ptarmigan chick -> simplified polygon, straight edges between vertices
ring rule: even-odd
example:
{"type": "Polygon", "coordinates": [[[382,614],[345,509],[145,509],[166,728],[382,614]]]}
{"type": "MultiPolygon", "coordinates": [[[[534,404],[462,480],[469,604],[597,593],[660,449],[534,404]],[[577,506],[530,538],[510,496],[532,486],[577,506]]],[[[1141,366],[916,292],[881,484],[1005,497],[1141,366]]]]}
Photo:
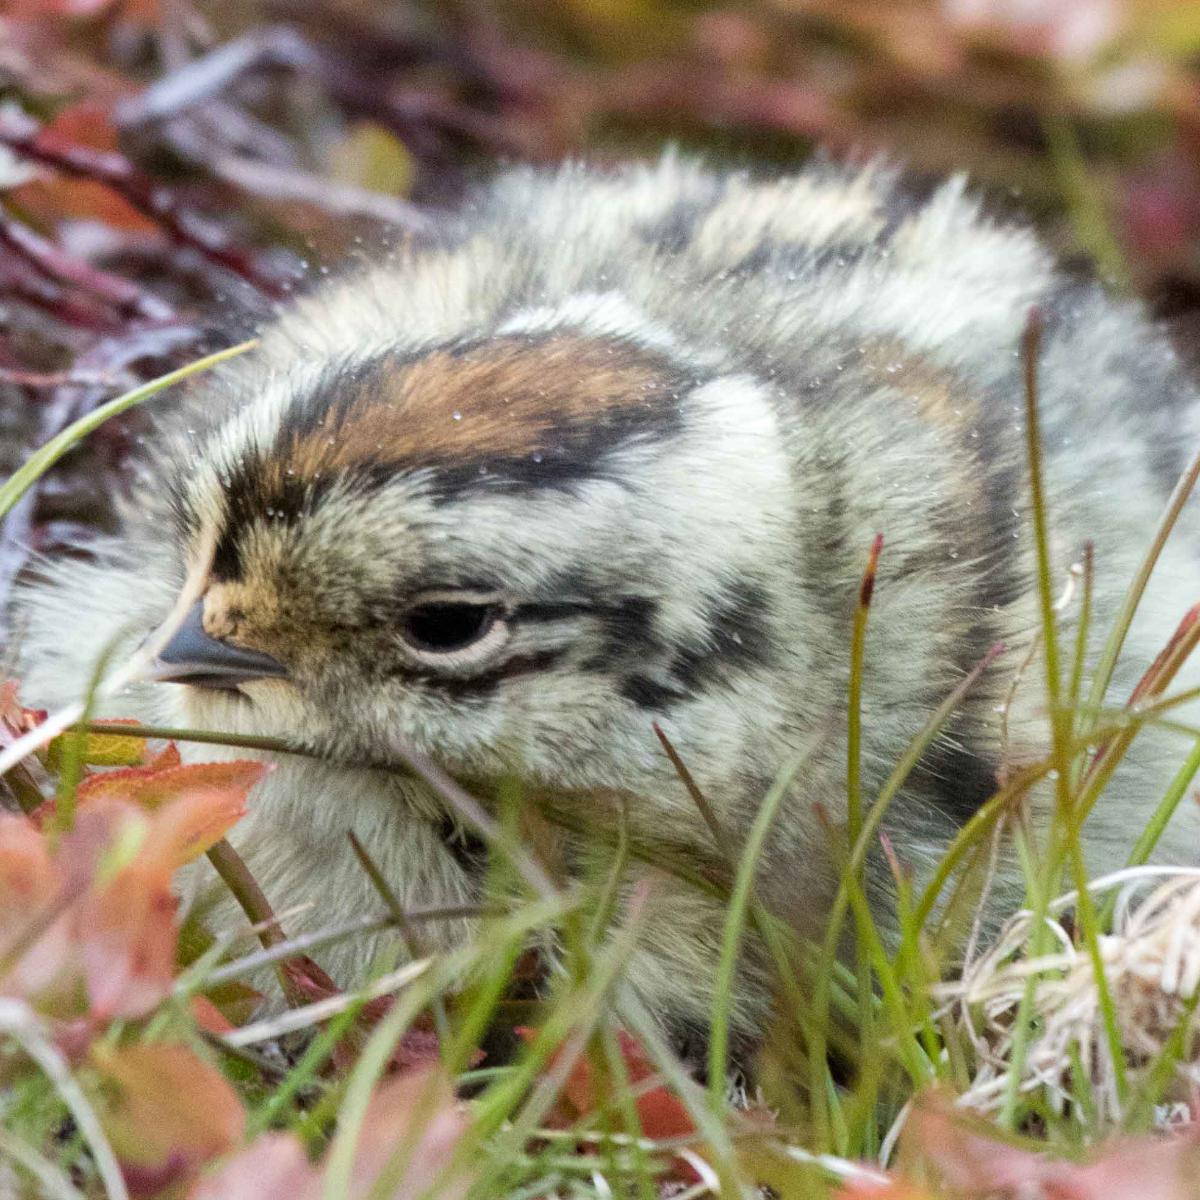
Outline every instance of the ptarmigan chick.
{"type": "MultiPolygon", "coordinates": [[[[724,883],[772,779],[807,748],[759,867],[759,897],[803,931],[820,927],[836,877],[828,824],[844,819],[849,636],[859,580],[876,531],[886,537],[866,642],[863,775],[868,801],[931,713],[994,642],[1010,648],[967,698],[893,804],[887,828],[899,858],[919,874],[996,785],[997,772],[1045,754],[1045,690],[1034,665],[1019,684],[1003,737],[998,708],[1038,624],[1024,444],[1019,336],[1032,305],[1045,313],[1041,399],[1056,582],[1095,540],[1095,628],[1106,629],[1199,432],[1197,393],[1138,307],[1060,272],[1029,230],[990,220],[958,179],[916,198],[887,169],[814,165],[789,178],[761,180],[668,155],[655,164],[504,173],[425,239],[405,239],[382,260],[315,287],[265,330],[260,348],[201,380],[116,536],[87,565],[51,566],[22,595],[26,703],[76,700],[106,644],[138,645],[166,616],[189,571],[204,570],[204,596],[163,656],[179,682],[143,685],[113,706],[164,723],[299,738],[330,761],[288,758],[260,789],[234,839],[277,907],[312,904],[291,931],[380,908],[345,836],[354,829],[407,905],[469,903],[482,868],[438,795],[411,777],[379,769],[413,747],[489,800],[506,778],[573,822],[614,831],[623,805],[639,851],[628,877],[654,877],[629,980],[680,1041],[704,1035],[723,917],[717,900],[645,859],[724,883]],[[659,723],[715,809],[727,843],[717,846],[654,735],[659,723]]],[[[1109,698],[1120,703],[1198,593],[1196,526],[1189,511],[1158,566],[1109,698]]],[[[1092,867],[1118,866],[1178,762],[1174,744],[1148,734],[1087,825],[1092,867]]],[[[767,1018],[769,987],[750,943],[736,1001],[737,1030],[752,1040],[767,1018]]],[[[1168,832],[1164,854],[1194,858],[1200,819],[1190,810],[1168,832]]],[[[380,947],[365,939],[338,947],[328,964],[344,982],[380,947]]],[[[567,838],[567,864],[589,860],[589,840],[567,838]]],[[[871,866],[873,892],[886,893],[887,866],[871,866]]]]}

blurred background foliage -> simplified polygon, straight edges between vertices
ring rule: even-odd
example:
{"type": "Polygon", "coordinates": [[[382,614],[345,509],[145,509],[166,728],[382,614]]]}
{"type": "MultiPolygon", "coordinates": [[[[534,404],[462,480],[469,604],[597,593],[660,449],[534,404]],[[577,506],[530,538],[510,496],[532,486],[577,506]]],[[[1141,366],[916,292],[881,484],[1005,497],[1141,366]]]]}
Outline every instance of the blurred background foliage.
{"type": "MultiPolygon", "coordinates": [[[[417,228],[500,160],[551,162],[566,155],[652,154],[669,139],[724,161],[786,169],[823,145],[839,156],[887,155],[928,179],[965,168],[1002,212],[1028,211],[1066,258],[1093,261],[1114,286],[1143,294],[1191,354],[1200,343],[1200,0],[307,0],[7,0],[0,8],[0,382],[0,471],[26,447],[133,379],[185,360],[238,324],[248,324],[301,279],[395,229],[417,228]]],[[[133,421],[110,428],[28,499],[0,536],[0,587],[19,568],[27,548],[78,544],[109,519],[99,500],[140,431],[133,421]]]]}

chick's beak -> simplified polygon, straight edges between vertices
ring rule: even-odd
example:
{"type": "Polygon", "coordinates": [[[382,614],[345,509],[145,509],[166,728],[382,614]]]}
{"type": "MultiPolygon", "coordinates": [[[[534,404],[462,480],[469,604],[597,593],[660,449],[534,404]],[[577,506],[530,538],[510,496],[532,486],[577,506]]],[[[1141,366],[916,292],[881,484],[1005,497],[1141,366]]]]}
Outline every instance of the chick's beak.
{"type": "Polygon", "coordinates": [[[156,672],[156,679],[212,688],[236,688],[239,684],[257,679],[286,677],[288,670],[275,659],[260,652],[239,647],[212,637],[205,632],[203,625],[203,601],[199,601],[190,610],[182,623],[158,657],[162,670],[156,672]]]}

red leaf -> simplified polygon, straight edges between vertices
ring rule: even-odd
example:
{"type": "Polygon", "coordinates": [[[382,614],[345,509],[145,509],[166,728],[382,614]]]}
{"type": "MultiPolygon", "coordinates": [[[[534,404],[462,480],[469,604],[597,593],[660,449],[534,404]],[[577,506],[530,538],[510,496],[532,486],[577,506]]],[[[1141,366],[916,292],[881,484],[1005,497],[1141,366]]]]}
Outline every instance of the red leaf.
{"type": "MultiPolygon", "coordinates": [[[[624,1030],[618,1030],[616,1036],[630,1086],[637,1092],[635,1105],[643,1132],[649,1138],[659,1140],[690,1136],[695,1132],[694,1122],[686,1106],[679,1097],[662,1085],[648,1088],[638,1087],[657,1076],[656,1069],[637,1040],[624,1030]]],[[[580,1055],[573,1065],[564,1084],[557,1111],[552,1114],[551,1123],[566,1127],[613,1102],[612,1096],[598,1095],[591,1062],[586,1055],[580,1055]]],[[[690,1180],[699,1181],[694,1168],[684,1160],[676,1159],[677,1169],[690,1180]]],[[[515,1031],[527,1042],[532,1040],[534,1032],[524,1027],[515,1031]]]]}
{"type": "Polygon", "coordinates": [[[1090,1161],[1083,1164],[1060,1160],[1006,1143],[999,1134],[988,1136],[988,1129],[937,1094],[918,1098],[905,1129],[904,1150],[937,1171],[946,1189],[965,1196],[1017,1200],[1033,1196],[1051,1200],[1195,1200],[1195,1181],[1200,1175],[1200,1131],[1193,1128],[1181,1136],[1150,1136],[1120,1140],[1093,1153],[1090,1161]]]}
{"type": "Polygon", "coordinates": [[[98,1105],[103,1124],[124,1169],[142,1173],[146,1181],[156,1180],[159,1188],[195,1172],[199,1167],[236,1146],[242,1137],[246,1116],[236,1092],[220,1072],[181,1044],[149,1043],[113,1048],[99,1041],[92,1049],[92,1062],[104,1082],[98,1105]]]}
{"type": "Polygon", "coordinates": [[[264,999],[263,993],[240,981],[232,980],[217,986],[207,989],[203,998],[214,1007],[223,1022],[232,1027],[236,1027],[249,1021],[262,1004],[264,999]]]}
{"type": "Polygon", "coordinates": [[[27,708],[21,705],[18,700],[17,685],[11,681],[0,683],[0,744],[7,744],[16,737],[30,731],[45,720],[48,714],[47,710],[27,708]]]}
{"type": "Polygon", "coordinates": [[[170,873],[208,850],[228,832],[246,812],[244,792],[233,789],[219,791],[214,789],[191,792],[168,804],[154,816],[144,851],[146,859],[154,861],[170,873]]]}
{"type": "Polygon", "coordinates": [[[60,879],[45,838],[27,817],[0,812],[0,937],[25,924],[33,913],[53,900],[60,888],[60,879]]]}
{"type": "Polygon", "coordinates": [[[680,1099],[664,1087],[657,1087],[636,1098],[636,1106],[643,1131],[647,1137],[658,1140],[689,1136],[695,1132],[695,1126],[689,1111],[680,1099]]]}
{"type": "Polygon", "coordinates": [[[177,929],[175,921],[176,900],[171,891],[169,873],[152,868],[148,870],[139,864],[126,867],[105,887],[84,897],[77,914],[77,935],[93,1018],[104,1021],[117,1017],[135,1018],[145,1015],[170,993],[174,976],[177,929]]]}
{"type": "Polygon", "coordinates": [[[322,1191],[319,1171],[309,1163],[301,1142],[292,1133],[269,1133],[259,1138],[248,1148],[227,1161],[219,1170],[202,1179],[189,1200],[271,1200],[275,1197],[285,1197],[289,1200],[319,1200],[322,1191]]]}
{"type": "Polygon", "coordinates": [[[214,1002],[204,995],[194,995],[189,1002],[194,1019],[199,1027],[207,1032],[217,1034],[224,1034],[230,1032],[236,1028],[234,1024],[228,1020],[214,1002]]]}
{"type": "Polygon", "coordinates": [[[162,751],[150,758],[144,765],[152,770],[163,770],[181,765],[182,760],[176,743],[172,741],[167,744],[162,751]]]}
{"type": "Polygon", "coordinates": [[[863,1183],[848,1181],[833,1195],[832,1200],[936,1200],[931,1193],[900,1178],[891,1178],[884,1182],[875,1182],[863,1183]]]}
{"type": "MultiPolygon", "coordinates": [[[[399,1179],[384,1194],[392,1200],[412,1200],[425,1194],[470,1124],[464,1108],[456,1101],[452,1084],[442,1073],[431,1070],[393,1076],[379,1085],[369,1103],[363,1123],[353,1174],[355,1197],[365,1197],[374,1186],[404,1137],[412,1140],[412,1149],[399,1179]],[[419,1120],[419,1128],[414,1134],[413,1125],[419,1120]]],[[[450,1187],[437,1190],[438,1200],[456,1200],[466,1194],[471,1181],[467,1174],[450,1187]]]]}
{"type": "Polygon", "coordinates": [[[146,841],[145,856],[171,872],[218,842],[244,814],[249,791],[269,769],[267,764],[246,760],[236,760],[231,762],[122,768],[90,775],[79,784],[75,798],[81,812],[103,801],[119,800],[135,804],[156,814],[146,841]]]}
{"type": "Polygon", "coordinates": [[[151,810],[160,807],[168,801],[193,792],[236,792],[244,800],[251,789],[269,769],[267,764],[250,760],[166,766],[152,765],[111,770],[91,775],[80,783],[75,799],[81,805],[102,797],[115,797],[151,810]]]}
{"type": "Polygon", "coordinates": [[[28,818],[0,814],[0,954],[10,947],[21,952],[0,983],[3,993],[19,996],[61,1020],[86,1016],[91,1023],[145,1016],[169,994],[175,974],[179,933],[170,876],[178,866],[217,841],[244,812],[245,792],[265,768],[256,762],[169,768],[158,772],[142,768],[114,772],[85,781],[84,798],[71,827],[56,845],[28,818]],[[148,810],[117,797],[131,792],[152,804],[148,810]]]}
{"type": "Polygon", "coordinates": [[[46,839],[28,818],[0,812],[0,955],[29,940],[27,947],[0,979],[0,994],[32,996],[70,990],[72,979],[69,923],[65,914],[41,928],[62,896],[65,883],[58,865],[53,861],[46,839]]]}
{"type": "MultiPolygon", "coordinates": [[[[398,1073],[435,1067],[440,1061],[440,1043],[435,1031],[414,1026],[406,1031],[398,1043],[389,1062],[389,1068],[398,1073]]],[[[479,1060],[473,1057],[471,1065],[479,1060]]]]}
{"type": "MultiPolygon", "coordinates": [[[[470,1123],[448,1080],[438,1072],[413,1072],[383,1081],[370,1099],[364,1119],[351,1174],[351,1187],[344,1200],[364,1200],[380,1182],[381,1171],[401,1164],[396,1156],[398,1148],[407,1142],[410,1149],[397,1178],[389,1175],[388,1185],[379,1191],[380,1200],[414,1200],[426,1194],[470,1123]]],[[[318,1200],[322,1195],[322,1170],[309,1164],[299,1141],[293,1134],[267,1134],[198,1183],[188,1200],[318,1200]]],[[[437,1190],[438,1200],[462,1200],[472,1181],[469,1171],[450,1186],[437,1190]]]]}
{"type": "MultiPolygon", "coordinates": [[[[130,233],[159,235],[157,226],[112,189],[96,181],[46,171],[36,179],[15,190],[21,204],[49,225],[67,218],[94,220],[130,233]]],[[[104,152],[119,151],[118,133],[107,110],[102,105],[85,102],[66,107],[40,131],[39,141],[56,150],[80,148],[104,152]]],[[[112,6],[112,0],[26,0],[46,12],[56,9],[64,15],[81,15],[88,7],[96,12],[112,6]]],[[[128,5],[122,4],[122,16],[129,17],[128,5]]]]}
{"type": "Polygon", "coordinates": [[[285,991],[296,1003],[313,1003],[341,995],[342,991],[328,973],[313,959],[306,955],[297,955],[279,962],[279,969],[285,991]]]}

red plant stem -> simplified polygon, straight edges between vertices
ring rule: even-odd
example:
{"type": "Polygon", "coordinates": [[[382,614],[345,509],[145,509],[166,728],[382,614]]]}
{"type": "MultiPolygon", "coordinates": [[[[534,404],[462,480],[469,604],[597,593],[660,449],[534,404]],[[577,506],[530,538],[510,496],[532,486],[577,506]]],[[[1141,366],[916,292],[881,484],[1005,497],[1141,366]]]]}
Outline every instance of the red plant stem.
{"type": "Polygon", "coordinates": [[[0,266],[0,291],[29,305],[51,313],[59,322],[95,333],[111,333],[120,330],[125,323],[115,313],[84,294],[65,291],[59,281],[50,279],[22,260],[14,258],[0,266]]]}
{"type": "Polygon", "coordinates": [[[143,291],[122,277],[106,272],[68,254],[48,240],[6,214],[0,212],[0,245],[7,248],[45,277],[53,281],[65,281],[109,303],[124,315],[157,320],[169,319],[173,312],[166,302],[143,291]]]}
{"type": "Polygon", "coordinates": [[[91,387],[98,386],[111,387],[115,380],[101,373],[82,373],[71,371],[60,371],[44,372],[0,366],[0,384],[35,390],[47,390],[63,387],[91,387]]]}
{"type": "Polygon", "coordinates": [[[287,290],[283,283],[264,274],[253,261],[251,255],[236,248],[222,232],[199,217],[181,208],[171,192],[140,171],[122,155],[49,140],[41,133],[37,123],[21,114],[0,114],[0,142],[22,156],[71,176],[100,183],[109,188],[155,222],[175,241],[191,248],[218,265],[242,278],[268,296],[282,299],[287,290]]]}

